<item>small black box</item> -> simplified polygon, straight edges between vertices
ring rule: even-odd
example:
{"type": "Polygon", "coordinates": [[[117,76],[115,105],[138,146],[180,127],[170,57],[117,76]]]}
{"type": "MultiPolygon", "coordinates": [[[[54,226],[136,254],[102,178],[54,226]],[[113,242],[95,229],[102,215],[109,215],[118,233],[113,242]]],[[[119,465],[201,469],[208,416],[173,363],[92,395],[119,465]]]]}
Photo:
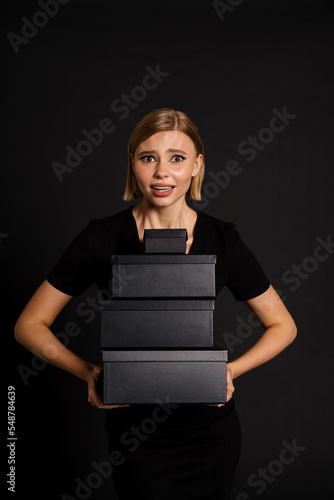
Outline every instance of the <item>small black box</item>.
{"type": "Polygon", "coordinates": [[[208,350],[128,350],[102,351],[104,370],[103,384],[104,382],[103,396],[104,404],[155,404],[159,400],[182,404],[226,403],[226,373],[227,351],[220,349],[210,349],[208,350]]]}
{"type": "Polygon", "coordinates": [[[150,348],[154,347],[163,348],[203,348],[213,347],[213,318],[214,300],[173,300],[113,300],[103,304],[103,309],[101,313],[101,348],[150,348]]]}
{"type": "Polygon", "coordinates": [[[183,298],[215,298],[215,271],[216,255],[175,255],[162,254],[158,255],[111,255],[112,271],[112,294],[114,298],[162,298],[166,297],[183,298]]]}
{"type": "Polygon", "coordinates": [[[187,233],[187,229],[145,229],[144,232],[144,245],[145,253],[148,254],[156,253],[161,254],[185,254],[186,250],[187,233]]]}

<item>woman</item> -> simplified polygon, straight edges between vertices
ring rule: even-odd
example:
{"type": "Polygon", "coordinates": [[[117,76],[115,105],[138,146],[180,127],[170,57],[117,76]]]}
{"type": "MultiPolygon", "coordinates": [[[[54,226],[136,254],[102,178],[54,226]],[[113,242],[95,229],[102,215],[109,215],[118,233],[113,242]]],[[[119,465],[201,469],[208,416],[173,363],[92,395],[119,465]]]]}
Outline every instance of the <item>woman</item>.
{"type": "Polygon", "coordinates": [[[234,225],[193,210],[186,204],[186,197],[199,200],[204,171],[204,149],[196,127],[184,113],[167,108],[162,108],[149,113],[136,126],[129,140],[127,181],[124,200],[141,199],[140,203],[111,216],[92,220],[66,250],[55,267],[33,296],[20,316],[15,327],[15,336],[18,341],[42,358],[84,380],[88,386],[88,401],[98,408],[106,408],[106,426],[110,452],[120,450],[124,459],[113,469],[113,480],[120,500],[129,498],[156,499],[228,499],[240,450],[240,426],[233,399],[234,379],[274,357],[293,341],[296,335],[295,323],[251,252],[242,241],[234,225]],[[103,290],[108,290],[111,277],[110,254],[142,254],[144,228],[186,228],[188,237],[186,254],[217,254],[216,275],[216,294],[226,285],[237,300],[243,300],[252,309],[266,329],[260,339],[244,354],[227,365],[227,404],[163,406],[165,418],[160,417],[155,432],[143,431],[145,419],[152,417],[155,406],[104,406],[98,389],[102,368],[82,359],[61,344],[48,328],[73,296],[81,293],[94,282],[103,290]]]}

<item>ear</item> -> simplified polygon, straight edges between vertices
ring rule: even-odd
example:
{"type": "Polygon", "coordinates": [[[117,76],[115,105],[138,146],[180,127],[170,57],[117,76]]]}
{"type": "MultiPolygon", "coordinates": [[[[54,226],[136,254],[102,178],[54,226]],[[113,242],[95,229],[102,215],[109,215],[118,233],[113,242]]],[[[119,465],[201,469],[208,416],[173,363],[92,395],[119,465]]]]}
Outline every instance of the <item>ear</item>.
{"type": "Polygon", "coordinates": [[[192,177],[195,177],[200,170],[202,165],[202,154],[199,154],[196,159],[195,162],[194,168],[192,173],[192,177]]]}

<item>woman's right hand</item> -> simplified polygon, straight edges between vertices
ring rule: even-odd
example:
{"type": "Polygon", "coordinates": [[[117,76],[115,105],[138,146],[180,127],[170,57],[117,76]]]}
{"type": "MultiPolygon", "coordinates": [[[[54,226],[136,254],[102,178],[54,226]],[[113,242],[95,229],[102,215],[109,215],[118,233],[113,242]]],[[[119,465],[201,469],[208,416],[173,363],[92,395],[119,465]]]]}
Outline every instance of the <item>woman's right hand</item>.
{"type": "Polygon", "coordinates": [[[93,405],[99,408],[115,408],[128,405],[116,405],[104,406],[101,397],[102,367],[97,366],[81,358],[66,347],[52,332],[50,327],[60,312],[65,306],[71,300],[72,296],[64,293],[51,285],[46,279],[36,291],[20,315],[15,325],[14,332],[16,340],[40,358],[48,362],[77,376],[88,384],[88,401],[93,405]]]}
{"type": "Polygon", "coordinates": [[[104,405],[102,399],[100,392],[101,384],[103,373],[103,368],[99,366],[95,366],[93,365],[92,369],[91,369],[87,378],[88,390],[88,400],[92,406],[95,406],[100,409],[108,409],[125,407],[130,405],[104,405]]]}

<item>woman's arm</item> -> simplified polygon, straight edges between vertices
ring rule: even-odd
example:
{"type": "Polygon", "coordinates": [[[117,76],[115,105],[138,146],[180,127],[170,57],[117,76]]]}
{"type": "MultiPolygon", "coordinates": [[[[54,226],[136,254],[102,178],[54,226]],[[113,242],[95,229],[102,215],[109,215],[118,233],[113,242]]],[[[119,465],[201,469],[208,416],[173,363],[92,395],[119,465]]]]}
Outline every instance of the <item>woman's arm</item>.
{"type": "Polygon", "coordinates": [[[102,368],[79,357],[63,345],[51,332],[50,327],[60,312],[70,300],[73,297],[58,290],[45,280],[37,290],[28,303],[17,320],[14,330],[14,334],[17,341],[39,357],[52,364],[75,375],[88,383],[88,401],[95,406],[102,408],[111,408],[115,406],[104,406],[97,391],[98,381],[102,368]]]}
{"type": "Polygon", "coordinates": [[[269,289],[259,296],[245,302],[257,316],[266,330],[257,342],[245,353],[235,360],[228,364],[233,379],[260,365],[265,363],[277,355],[282,351],[295,339],[297,333],[297,329],[293,319],[281,300],[274,288],[270,285],[269,289]]]}
{"type": "Polygon", "coordinates": [[[14,330],[14,334],[17,341],[36,355],[60,368],[70,372],[82,379],[86,380],[89,372],[92,368],[91,364],[82,360],[63,345],[53,334],[49,328],[66,304],[71,300],[72,296],[66,294],[56,289],[46,279],[32,297],[21,314],[16,323],[14,330]]]}

